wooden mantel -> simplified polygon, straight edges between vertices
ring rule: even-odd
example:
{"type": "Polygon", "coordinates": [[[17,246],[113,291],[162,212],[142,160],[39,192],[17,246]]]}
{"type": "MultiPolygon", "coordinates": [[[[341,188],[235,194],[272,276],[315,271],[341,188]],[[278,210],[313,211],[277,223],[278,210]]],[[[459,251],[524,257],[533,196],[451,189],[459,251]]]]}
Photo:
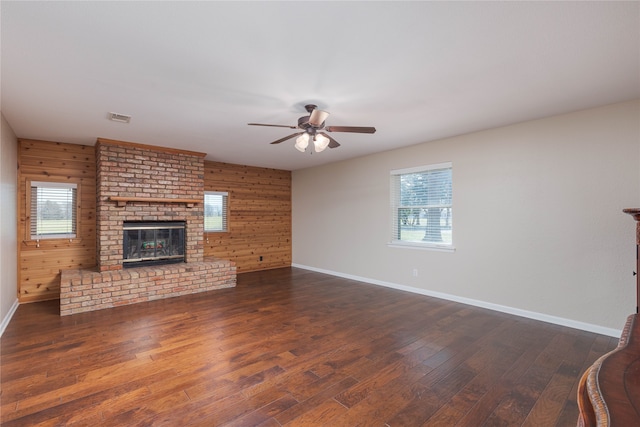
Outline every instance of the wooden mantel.
{"type": "Polygon", "coordinates": [[[179,198],[168,198],[146,197],[132,197],[110,196],[108,200],[116,202],[118,207],[124,207],[129,202],[136,202],[159,203],[184,203],[187,207],[191,208],[196,204],[201,202],[201,199],[179,198]]]}

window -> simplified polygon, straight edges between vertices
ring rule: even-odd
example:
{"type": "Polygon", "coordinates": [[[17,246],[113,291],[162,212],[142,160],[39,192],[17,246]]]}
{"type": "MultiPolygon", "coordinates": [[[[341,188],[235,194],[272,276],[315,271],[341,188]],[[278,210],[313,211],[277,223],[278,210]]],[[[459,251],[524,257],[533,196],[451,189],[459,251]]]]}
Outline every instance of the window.
{"type": "Polygon", "coordinates": [[[215,192],[205,191],[204,200],[204,232],[223,232],[227,231],[227,212],[228,192],[215,192]]]}
{"type": "Polygon", "coordinates": [[[30,186],[31,197],[30,204],[30,231],[31,239],[35,240],[57,238],[75,238],[77,230],[77,184],[73,183],[43,182],[31,181],[30,186]]]}
{"type": "Polygon", "coordinates": [[[452,163],[443,163],[434,165],[391,171],[391,186],[392,232],[391,245],[395,245],[417,247],[452,250],[452,163]]]}

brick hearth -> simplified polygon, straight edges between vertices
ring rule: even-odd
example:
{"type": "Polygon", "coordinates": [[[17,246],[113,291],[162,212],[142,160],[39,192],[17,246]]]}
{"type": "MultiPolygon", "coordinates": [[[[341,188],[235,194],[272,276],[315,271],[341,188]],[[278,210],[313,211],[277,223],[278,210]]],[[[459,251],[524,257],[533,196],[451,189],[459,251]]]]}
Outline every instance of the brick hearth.
{"type": "Polygon", "coordinates": [[[207,258],[205,262],[175,264],[104,271],[80,270],[66,270],[61,273],[61,316],[96,310],[195,293],[231,287],[236,285],[236,267],[231,261],[207,258]]]}
{"type": "Polygon", "coordinates": [[[96,146],[97,188],[97,268],[93,270],[75,270],[63,271],[61,277],[61,316],[197,292],[235,286],[236,280],[236,268],[234,262],[217,259],[204,259],[203,223],[204,219],[204,158],[205,154],[102,139],[98,139],[96,146]],[[186,225],[185,250],[185,263],[123,269],[123,225],[124,221],[184,221],[186,225]]]}

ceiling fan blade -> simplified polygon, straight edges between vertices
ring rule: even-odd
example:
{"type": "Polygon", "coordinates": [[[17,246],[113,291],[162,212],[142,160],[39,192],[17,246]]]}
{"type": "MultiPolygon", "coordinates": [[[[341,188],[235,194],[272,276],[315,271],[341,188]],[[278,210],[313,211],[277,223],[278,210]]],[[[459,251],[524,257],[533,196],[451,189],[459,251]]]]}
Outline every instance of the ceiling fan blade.
{"type": "Polygon", "coordinates": [[[312,126],[319,127],[320,127],[329,115],[329,113],[325,111],[314,109],[311,113],[310,115],[309,122],[312,126]]]}
{"type": "Polygon", "coordinates": [[[297,126],[283,125],[268,124],[254,123],[248,123],[248,125],[257,126],[279,127],[294,129],[295,129],[299,128],[297,126]]]}
{"type": "Polygon", "coordinates": [[[372,134],[376,132],[375,127],[365,127],[343,126],[330,126],[325,128],[326,131],[331,132],[340,132],[363,133],[367,133],[372,134]]]}
{"type": "Polygon", "coordinates": [[[328,145],[329,148],[336,148],[340,146],[340,144],[334,139],[330,136],[323,132],[319,132],[319,134],[324,136],[328,138],[330,141],[330,143],[328,145]]]}
{"type": "Polygon", "coordinates": [[[302,134],[306,132],[298,132],[275,141],[274,141],[269,144],[278,144],[292,138],[302,134]]]}

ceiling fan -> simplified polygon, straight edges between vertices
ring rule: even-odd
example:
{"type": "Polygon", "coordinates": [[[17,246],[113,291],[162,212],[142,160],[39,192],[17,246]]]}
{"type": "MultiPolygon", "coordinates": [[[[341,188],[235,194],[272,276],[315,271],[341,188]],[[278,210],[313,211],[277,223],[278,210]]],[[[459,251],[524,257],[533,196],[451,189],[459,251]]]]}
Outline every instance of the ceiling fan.
{"type": "Polygon", "coordinates": [[[317,105],[309,104],[304,106],[309,115],[298,118],[297,126],[254,123],[248,123],[248,125],[257,126],[282,127],[293,129],[301,129],[303,132],[298,132],[272,142],[270,144],[278,144],[292,138],[296,137],[295,149],[304,152],[312,139],[316,153],[320,152],[327,148],[335,148],[341,145],[334,139],[324,132],[338,132],[367,133],[372,134],[376,132],[375,127],[334,126],[329,126],[325,127],[325,121],[329,114],[328,112],[317,109],[317,105]]]}

